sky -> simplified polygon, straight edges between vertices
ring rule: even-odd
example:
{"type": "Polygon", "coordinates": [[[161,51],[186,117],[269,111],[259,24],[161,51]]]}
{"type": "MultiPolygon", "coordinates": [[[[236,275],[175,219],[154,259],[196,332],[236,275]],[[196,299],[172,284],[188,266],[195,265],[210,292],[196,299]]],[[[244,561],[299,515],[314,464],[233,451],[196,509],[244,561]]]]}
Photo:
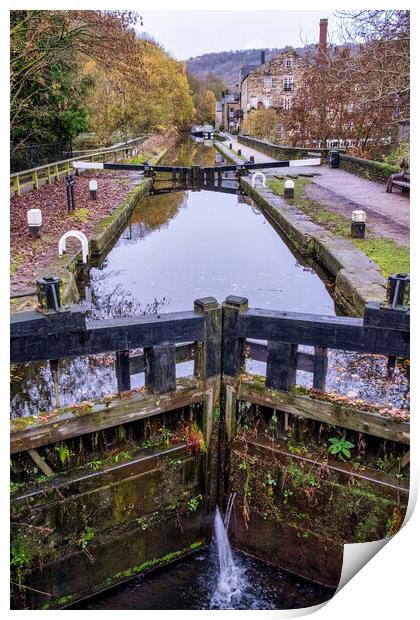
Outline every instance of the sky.
{"type": "Polygon", "coordinates": [[[185,60],[205,53],[257,48],[280,48],[286,45],[300,47],[305,43],[317,43],[319,35],[319,19],[327,17],[329,20],[329,35],[337,39],[338,21],[334,16],[332,11],[271,11],[267,10],[251,11],[244,10],[226,11],[170,11],[164,10],[142,11],[143,27],[138,28],[138,32],[147,32],[178,60],[185,60]]]}

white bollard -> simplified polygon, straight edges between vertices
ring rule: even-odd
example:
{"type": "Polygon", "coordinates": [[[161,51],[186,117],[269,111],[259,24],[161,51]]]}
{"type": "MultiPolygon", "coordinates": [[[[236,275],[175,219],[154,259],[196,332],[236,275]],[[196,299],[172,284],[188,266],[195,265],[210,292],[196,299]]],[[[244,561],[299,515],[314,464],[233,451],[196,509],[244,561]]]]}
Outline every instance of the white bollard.
{"type": "Polygon", "coordinates": [[[90,197],[92,200],[96,200],[97,198],[97,181],[93,179],[89,181],[89,185],[90,197]]]}
{"type": "Polygon", "coordinates": [[[284,198],[294,198],[294,194],[295,184],[293,180],[286,180],[284,184],[284,198]]]}
{"type": "Polygon", "coordinates": [[[361,210],[355,210],[352,212],[351,231],[351,238],[365,238],[366,222],[366,215],[365,211],[361,210]]]}
{"type": "Polygon", "coordinates": [[[27,211],[27,222],[29,230],[32,236],[37,238],[41,236],[42,232],[42,213],[40,209],[31,209],[27,211]]]}
{"type": "Polygon", "coordinates": [[[70,230],[63,235],[60,239],[58,244],[58,248],[59,256],[62,256],[66,249],[66,241],[68,237],[73,237],[77,238],[80,242],[82,247],[82,262],[87,265],[88,253],[88,240],[85,234],[80,231],[74,230],[70,230]]]}
{"type": "Polygon", "coordinates": [[[366,222],[366,215],[365,211],[361,210],[354,210],[352,213],[352,221],[355,222],[366,222]]]}
{"type": "Polygon", "coordinates": [[[261,172],[257,172],[252,175],[252,187],[255,187],[256,185],[255,183],[257,179],[261,178],[262,182],[262,187],[266,187],[266,179],[265,175],[261,172]]]}

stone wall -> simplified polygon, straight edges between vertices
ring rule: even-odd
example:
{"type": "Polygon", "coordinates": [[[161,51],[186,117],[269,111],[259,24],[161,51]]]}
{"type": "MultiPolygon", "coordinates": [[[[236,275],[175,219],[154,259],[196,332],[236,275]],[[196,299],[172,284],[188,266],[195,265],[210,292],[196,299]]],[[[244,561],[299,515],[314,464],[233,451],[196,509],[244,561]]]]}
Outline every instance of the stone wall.
{"type": "Polygon", "coordinates": [[[346,170],[366,179],[383,182],[387,181],[390,175],[401,172],[399,166],[395,166],[381,162],[374,161],[356,157],[345,154],[340,154],[340,168],[346,170]]]}
{"type": "Polygon", "coordinates": [[[274,144],[271,142],[262,140],[248,136],[240,135],[237,138],[239,142],[264,153],[278,160],[283,160],[300,159],[310,157],[312,153],[320,153],[322,160],[324,163],[328,160],[330,149],[306,148],[302,148],[278,145],[274,144]]]}

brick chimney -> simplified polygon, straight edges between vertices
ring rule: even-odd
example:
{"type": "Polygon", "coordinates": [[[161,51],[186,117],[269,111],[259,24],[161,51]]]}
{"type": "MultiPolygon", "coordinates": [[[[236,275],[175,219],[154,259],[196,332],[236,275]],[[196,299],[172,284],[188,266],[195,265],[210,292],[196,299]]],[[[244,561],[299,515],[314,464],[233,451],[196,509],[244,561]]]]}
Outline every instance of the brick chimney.
{"type": "Polygon", "coordinates": [[[327,49],[327,39],[328,23],[328,19],[323,17],[320,21],[319,43],[319,51],[325,53],[327,49]]]}
{"type": "Polygon", "coordinates": [[[261,65],[265,64],[265,50],[261,50],[261,65]]]}

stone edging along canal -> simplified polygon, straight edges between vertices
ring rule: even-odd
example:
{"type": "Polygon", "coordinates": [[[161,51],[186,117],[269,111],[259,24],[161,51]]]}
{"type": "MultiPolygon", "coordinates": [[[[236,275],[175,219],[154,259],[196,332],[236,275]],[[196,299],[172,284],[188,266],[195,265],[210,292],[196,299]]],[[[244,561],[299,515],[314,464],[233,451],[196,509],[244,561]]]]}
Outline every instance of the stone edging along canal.
{"type": "Polygon", "coordinates": [[[222,154],[225,159],[231,163],[239,165],[244,163],[245,159],[242,157],[236,155],[223,143],[215,143],[214,141],[213,147],[221,154],[222,154]]]}
{"type": "Polygon", "coordinates": [[[304,255],[312,258],[325,270],[335,278],[335,295],[339,304],[351,315],[363,315],[365,304],[370,301],[384,302],[386,297],[386,283],[376,263],[370,259],[360,250],[353,245],[351,241],[337,237],[314,222],[294,205],[273,193],[269,188],[259,187],[255,188],[242,176],[240,182],[242,188],[255,202],[276,224],[298,251],[304,255]]]}

